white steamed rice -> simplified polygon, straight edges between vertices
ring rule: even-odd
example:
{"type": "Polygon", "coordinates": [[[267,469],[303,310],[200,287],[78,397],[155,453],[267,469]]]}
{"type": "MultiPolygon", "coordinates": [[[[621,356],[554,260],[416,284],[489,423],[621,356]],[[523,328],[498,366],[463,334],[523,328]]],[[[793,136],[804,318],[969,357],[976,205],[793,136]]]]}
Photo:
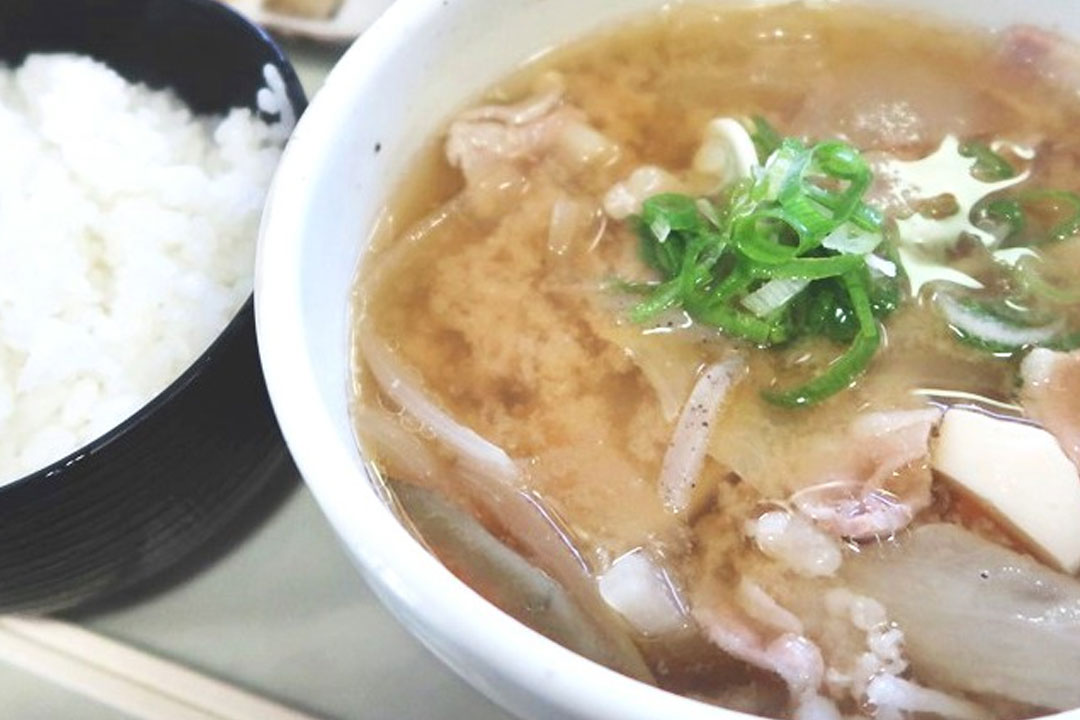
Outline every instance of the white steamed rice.
{"type": "Polygon", "coordinates": [[[196,117],[174,94],[131,84],[97,61],[71,55],[35,55],[15,70],[0,69],[0,485],[57,460],[124,420],[177,377],[221,331],[251,291],[255,239],[264,196],[280,154],[283,131],[240,109],[218,118],[196,117]]]}

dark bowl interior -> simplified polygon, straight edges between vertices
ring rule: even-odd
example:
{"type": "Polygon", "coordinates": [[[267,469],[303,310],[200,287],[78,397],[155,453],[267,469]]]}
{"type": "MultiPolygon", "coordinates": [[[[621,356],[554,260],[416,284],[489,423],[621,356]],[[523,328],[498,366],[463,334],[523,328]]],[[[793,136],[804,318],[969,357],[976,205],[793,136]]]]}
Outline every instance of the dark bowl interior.
{"type": "MultiPolygon", "coordinates": [[[[160,575],[237,527],[249,526],[251,508],[268,508],[257,500],[280,495],[297,479],[272,413],[257,356],[252,302],[250,298],[219,337],[185,373],[129,420],[70,456],[0,489],[0,611],[55,611],[97,600],[160,575]]],[[[214,0],[3,0],[0,4],[0,62],[17,65],[30,52],[66,51],[87,54],[105,62],[130,80],[173,89],[198,113],[221,113],[235,106],[256,109],[256,94],[265,83],[262,69],[269,63],[279,70],[297,116],[306,107],[305,95],[289,62],[269,36],[214,0]]]]}

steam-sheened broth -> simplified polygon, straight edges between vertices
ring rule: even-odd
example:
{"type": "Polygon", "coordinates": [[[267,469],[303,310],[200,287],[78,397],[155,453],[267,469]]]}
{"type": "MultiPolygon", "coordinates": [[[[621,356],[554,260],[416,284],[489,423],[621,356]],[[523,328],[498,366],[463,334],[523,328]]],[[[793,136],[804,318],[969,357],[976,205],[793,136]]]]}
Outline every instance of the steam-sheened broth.
{"type": "Polygon", "coordinates": [[[940,27],[871,9],[787,5],[752,9],[682,5],[545,56],[457,115],[423,157],[387,215],[356,286],[356,421],[360,442],[382,473],[404,518],[448,567],[497,605],[553,638],[634,677],[716,704],[777,717],[1027,717],[1080,705],[1080,478],[1080,335],[1080,231],[1079,51],[1052,34],[1024,26],[992,34],[940,27]]]}

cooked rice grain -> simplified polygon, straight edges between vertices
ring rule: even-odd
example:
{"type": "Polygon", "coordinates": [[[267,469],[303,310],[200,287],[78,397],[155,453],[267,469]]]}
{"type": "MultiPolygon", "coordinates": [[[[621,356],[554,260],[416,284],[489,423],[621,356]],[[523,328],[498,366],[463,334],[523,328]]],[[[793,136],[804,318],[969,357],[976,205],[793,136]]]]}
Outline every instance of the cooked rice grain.
{"type": "Polygon", "coordinates": [[[101,63],[74,55],[33,55],[17,70],[0,69],[0,431],[0,485],[64,456],[122,421],[175,379],[216,337],[251,292],[254,248],[261,207],[282,146],[282,131],[239,108],[222,117],[196,117],[173,93],[131,84],[101,63]]]}

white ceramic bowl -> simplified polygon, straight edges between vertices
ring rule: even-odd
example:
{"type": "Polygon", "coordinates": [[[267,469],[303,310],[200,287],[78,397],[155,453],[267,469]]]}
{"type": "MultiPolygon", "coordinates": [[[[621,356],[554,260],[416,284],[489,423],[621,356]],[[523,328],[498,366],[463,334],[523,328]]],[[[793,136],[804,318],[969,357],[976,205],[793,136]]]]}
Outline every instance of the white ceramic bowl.
{"type": "MultiPolygon", "coordinates": [[[[374,221],[422,145],[456,109],[537,53],[649,8],[660,6],[663,0],[399,0],[344,56],[303,118],[282,161],[263,223],[256,279],[257,334],[271,398],[289,446],[311,490],[368,581],[387,607],[431,650],[478,689],[513,712],[529,718],[734,718],[734,713],[670,694],[620,675],[568,651],[500,612],[448,572],[405,531],[373,489],[355,442],[348,412],[350,292],[374,221]]],[[[995,27],[1017,22],[1034,23],[1080,37],[1080,14],[1062,0],[950,0],[897,0],[891,4],[995,27]]]]}

